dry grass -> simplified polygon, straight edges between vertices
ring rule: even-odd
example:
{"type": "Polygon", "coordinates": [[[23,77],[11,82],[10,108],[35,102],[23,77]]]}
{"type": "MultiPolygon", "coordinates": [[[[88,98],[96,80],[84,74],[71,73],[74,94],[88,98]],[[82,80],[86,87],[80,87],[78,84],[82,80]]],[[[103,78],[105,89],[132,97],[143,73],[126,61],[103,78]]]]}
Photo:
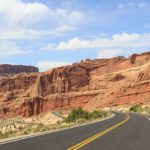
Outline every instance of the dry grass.
{"type": "MultiPolygon", "coordinates": [[[[30,134],[47,131],[59,129],[67,127],[69,127],[81,124],[90,122],[96,120],[90,120],[80,119],[75,122],[65,122],[65,119],[59,118],[57,115],[56,118],[51,114],[46,114],[45,116],[41,117],[28,118],[26,119],[20,118],[16,118],[4,120],[0,120],[0,139],[2,139],[9,138],[17,136],[30,134]],[[49,119],[53,119],[56,121],[47,121],[47,122],[44,120],[48,120],[49,116],[51,118],[49,119]]],[[[111,115],[109,113],[109,115],[107,117],[111,115]]],[[[95,119],[98,120],[100,119],[95,119]]]]}

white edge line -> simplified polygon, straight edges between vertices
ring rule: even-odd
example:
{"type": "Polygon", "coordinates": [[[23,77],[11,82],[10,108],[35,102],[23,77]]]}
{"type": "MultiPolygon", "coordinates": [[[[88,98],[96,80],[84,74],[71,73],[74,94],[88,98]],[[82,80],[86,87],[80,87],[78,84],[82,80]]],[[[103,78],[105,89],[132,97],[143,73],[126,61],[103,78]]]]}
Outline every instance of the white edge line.
{"type": "Polygon", "coordinates": [[[134,113],[136,114],[144,117],[150,121],[150,115],[149,118],[146,114],[134,113]]]}

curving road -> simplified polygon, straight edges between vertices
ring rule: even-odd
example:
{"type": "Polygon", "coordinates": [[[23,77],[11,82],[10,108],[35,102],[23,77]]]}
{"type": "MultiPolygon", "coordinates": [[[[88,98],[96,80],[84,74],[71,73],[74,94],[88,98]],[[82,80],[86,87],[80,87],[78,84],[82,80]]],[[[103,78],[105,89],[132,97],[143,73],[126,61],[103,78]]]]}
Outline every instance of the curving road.
{"type": "Polygon", "coordinates": [[[123,114],[118,114],[117,112],[116,116],[110,119],[92,124],[65,130],[36,137],[26,139],[13,142],[5,143],[6,144],[1,143],[0,146],[0,150],[68,150],[79,150],[77,149],[84,150],[150,150],[150,120],[146,117],[139,115],[134,114],[130,114],[129,117],[127,115],[123,114]]]}

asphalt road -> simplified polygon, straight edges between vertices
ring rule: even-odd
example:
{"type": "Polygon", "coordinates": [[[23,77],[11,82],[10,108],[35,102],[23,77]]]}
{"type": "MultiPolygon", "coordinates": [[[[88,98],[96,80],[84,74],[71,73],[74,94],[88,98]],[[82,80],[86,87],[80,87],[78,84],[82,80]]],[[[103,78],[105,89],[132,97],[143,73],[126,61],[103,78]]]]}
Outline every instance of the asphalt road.
{"type": "Polygon", "coordinates": [[[150,150],[150,120],[147,118],[139,115],[133,114],[129,114],[130,118],[125,122],[119,126],[106,133],[104,132],[108,129],[112,127],[126,119],[128,117],[124,114],[116,114],[116,116],[110,119],[100,122],[84,126],[74,128],[61,131],[44,135],[32,138],[22,140],[9,143],[3,144],[0,145],[0,150],[68,150],[66,149],[73,150],[77,150],[78,148],[71,149],[71,147],[79,143],[81,143],[81,147],[78,149],[85,150],[150,150]],[[86,142],[83,147],[81,142],[93,136],[96,138],[96,139],[89,141],[91,142],[86,142]],[[99,133],[103,133],[104,134],[99,137],[100,136],[94,136],[98,134],[99,133]]]}

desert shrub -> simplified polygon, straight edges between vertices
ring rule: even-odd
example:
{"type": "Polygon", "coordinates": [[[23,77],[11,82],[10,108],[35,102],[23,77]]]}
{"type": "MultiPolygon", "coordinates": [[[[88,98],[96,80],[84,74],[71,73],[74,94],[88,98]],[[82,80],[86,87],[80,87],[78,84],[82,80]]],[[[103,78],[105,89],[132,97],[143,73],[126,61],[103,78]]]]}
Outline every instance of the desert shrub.
{"type": "Polygon", "coordinates": [[[89,119],[90,115],[89,113],[81,108],[77,108],[79,109],[74,109],[68,116],[66,119],[66,122],[74,122],[79,119],[81,118],[88,119],[89,119]]]}
{"type": "Polygon", "coordinates": [[[105,117],[109,114],[105,111],[98,111],[96,110],[91,113],[86,111],[86,110],[81,109],[83,108],[77,108],[79,109],[75,109],[70,113],[66,119],[66,122],[83,122],[87,120],[90,120],[100,118],[105,117]]]}
{"type": "Polygon", "coordinates": [[[25,135],[30,133],[26,130],[24,130],[23,133],[25,135]]]}
{"type": "Polygon", "coordinates": [[[33,129],[33,131],[34,133],[39,132],[46,131],[50,130],[49,126],[45,125],[41,123],[37,126],[37,127],[33,129]]]}
{"type": "Polygon", "coordinates": [[[141,112],[142,110],[142,109],[141,105],[135,105],[131,107],[130,110],[130,111],[135,112],[141,112]]]}
{"type": "Polygon", "coordinates": [[[2,133],[1,131],[0,134],[0,139],[8,138],[12,133],[8,131],[9,132],[2,133]]]}
{"type": "Polygon", "coordinates": [[[91,113],[91,118],[94,119],[106,117],[108,114],[106,111],[98,111],[96,110],[91,113]]]}
{"type": "Polygon", "coordinates": [[[46,131],[50,130],[49,126],[45,125],[44,125],[41,130],[42,131],[46,131]]]}
{"type": "Polygon", "coordinates": [[[62,122],[59,120],[58,119],[57,124],[60,124],[62,122]]]}
{"type": "Polygon", "coordinates": [[[19,126],[18,130],[21,131],[25,128],[23,126],[19,126]]]}
{"type": "Polygon", "coordinates": [[[28,134],[32,132],[32,128],[30,127],[25,127],[23,130],[23,134],[28,134]]]}

